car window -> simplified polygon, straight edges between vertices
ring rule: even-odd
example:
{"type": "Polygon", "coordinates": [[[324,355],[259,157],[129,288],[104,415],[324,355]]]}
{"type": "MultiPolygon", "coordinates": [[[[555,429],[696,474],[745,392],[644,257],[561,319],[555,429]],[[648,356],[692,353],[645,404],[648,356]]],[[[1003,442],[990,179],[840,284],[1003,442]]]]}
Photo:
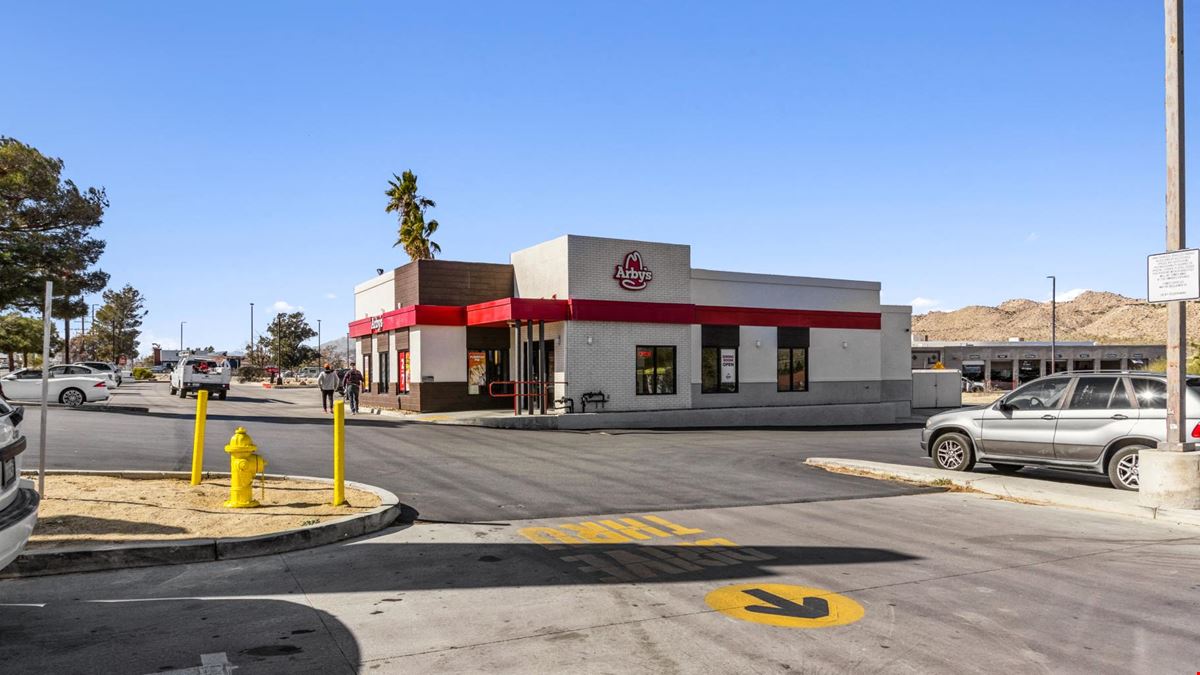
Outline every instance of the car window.
{"type": "Polygon", "coordinates": [[[52,377],[54,376],[67,374],[68,370],[68,366],[51,366],[48,371],[52,377]]]}
{"type": "Polygon", "coordinates": [[[79,366],[70,366],[65,369],[66,374],[71,375],[88,375],[92,373],[88,368],[79,366]]]}
{"type": "Polygon", "coordinates": [[[1040,380],[1020,388],[1004,399],[1005,403],[1014,410],[1037,410],[1057,408],[1069,384],[1069,378],[1053,378],[1040,380]]]}
{"type": "Polygon", "coordinates": [[[1136,400],[1140,408],[1151,409],[1166,409],[1166,384],[1164,380],[1143,378],[1134,378],[1132,381],[1136,400]]]}
{"type": "Polygon", "coordinates": [[[16,379],[40,379],[42,375],[40,370],[26,370],[16,374],[16,379]]]}
{"type": "Polygon", "coordinates": [[[1126,408],[1131,407],[1128,401],[1124,386],[1120,379],[1113,377],[1079,377],[1074,392],[1068,405],[1071,410],[1093,410],[1115,408],[1126,408]]]}

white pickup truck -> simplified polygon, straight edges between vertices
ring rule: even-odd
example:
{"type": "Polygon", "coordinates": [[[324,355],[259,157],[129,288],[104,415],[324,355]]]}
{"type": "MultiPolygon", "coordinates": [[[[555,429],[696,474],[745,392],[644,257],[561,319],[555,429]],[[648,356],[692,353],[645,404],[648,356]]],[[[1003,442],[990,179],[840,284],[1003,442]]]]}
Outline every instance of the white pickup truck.
{"type": "Polygon", "coordinates": [[[229,367],[219,365],[215,359],[201,355],[188,355],[183,358],[170,374],[170,393],[186,399],[188,393],[206,389],[210,396],[215,396],[222,401],[226,399],[232,377],[232,371],[229,367]]]}

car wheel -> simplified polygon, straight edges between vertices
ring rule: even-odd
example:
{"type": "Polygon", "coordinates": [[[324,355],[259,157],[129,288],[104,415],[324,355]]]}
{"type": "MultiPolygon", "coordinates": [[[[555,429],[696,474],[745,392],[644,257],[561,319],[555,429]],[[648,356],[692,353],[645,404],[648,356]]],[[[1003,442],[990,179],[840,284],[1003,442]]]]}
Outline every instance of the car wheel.
{"type": "Polygon", "coordinates": [[[218,393],[218,399],[224,401],[222,400],[226,400],[227,395],[227,391],[222,391],[218,393]]]}
{"type": "Polygon", "coordinates": [[[74,388],[70,388],[63,391],[60,395],[60,402],[72,408],[81,406],[86,400],[84,394],[81,390],[74,388]]]}
{"type": "Polygon", "coordinates": [[[184,399],[188,398],[187,397],[187,390],[182,388],[180,388],[178,394],[179,398],[184,399]]]}
{"type": "Polygon", "coordinates": [[[969,440],[965,435],[955,432],[950,432],[938,437],[934,444],[932,454],[935,465],[940,469],[955,471],[968,471],[973,468],[975,461],[969,440]]]}
{"type": "Polygon", "coordinates": [[[174,386],[170,386],[170,395],[173,396],[177,394],[177,390],[174,386]]]}
{"type": "Polygon", "coordinates": [[[1111,484],[1118,489],[1134,491],[1139,490],[1139,451],[1149,448],[1142,445],[1132,445],[1119,450],[1109,459],[1108,474],[1111,484]]]}
{"type": "Polygon", "coordinates": [[[992,463],[991,465],[997,472],[1007,474],[1014,474],[1024,468],[1024,465],[1008,464],[992,463]]]}

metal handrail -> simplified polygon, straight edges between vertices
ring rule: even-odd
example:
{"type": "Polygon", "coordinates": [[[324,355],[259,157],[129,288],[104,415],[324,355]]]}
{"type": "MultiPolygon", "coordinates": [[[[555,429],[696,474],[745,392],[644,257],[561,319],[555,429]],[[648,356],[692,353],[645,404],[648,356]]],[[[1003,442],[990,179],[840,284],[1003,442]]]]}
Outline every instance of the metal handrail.
{"type": "Polygon", "coordinates": [[[519,380],[510,380],[508,381],[493,381],[488,383],[488,395],[494,398],[500,398],[509,397],[513,398],[514,415],[519,415],[519,399],[542,397],[542,404],[544,409],[546,403],[545,399],[548,387],[560,384],[567,385],[566,381],[519,380]],[[518,385],[532,385],[537,387],[540,391],[523,393],[518,390],[518,385]],[[513,391],[505,393],[497,393],[494,388],[498,385],[512,385],[513,391]]]}

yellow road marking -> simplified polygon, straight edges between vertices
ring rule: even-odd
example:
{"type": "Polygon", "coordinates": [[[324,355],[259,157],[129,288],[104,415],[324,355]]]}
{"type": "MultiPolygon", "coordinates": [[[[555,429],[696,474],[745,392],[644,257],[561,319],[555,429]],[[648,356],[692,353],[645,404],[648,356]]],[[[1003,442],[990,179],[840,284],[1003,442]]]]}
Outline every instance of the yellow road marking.
{"type": "Polygon", "coordinates": [[[759,584],[751,583],[727,586],[716,589],[706,595],[705,602],[714,609],[734,619],[769,625],[794,628],[818,628],[850,624],[860,620],[865,614],[864,608],[849,598],[824,589],[784,584],[759,584]]]}

